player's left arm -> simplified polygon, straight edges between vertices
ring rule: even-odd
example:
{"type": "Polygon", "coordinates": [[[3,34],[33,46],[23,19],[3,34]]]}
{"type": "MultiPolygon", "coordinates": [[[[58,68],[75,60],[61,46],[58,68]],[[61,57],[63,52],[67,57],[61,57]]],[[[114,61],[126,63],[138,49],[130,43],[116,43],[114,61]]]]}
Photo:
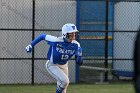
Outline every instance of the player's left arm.
{"type": "Polygon", "coordinates": [[[76,63],[80,66],[83,64],[82,53],[82,48],[81,48],[79,43],[77,42],[76,42],[78,46],[75,53],[75,57],[76,59],[75,58],[76,63]]]}
{"type": "Polygon", "coordinates": [[[83,63],[82,54],[82,48],[80,47],[78,47],[78,49],[76,53],[76,62],[80,67],[83,63]]]}

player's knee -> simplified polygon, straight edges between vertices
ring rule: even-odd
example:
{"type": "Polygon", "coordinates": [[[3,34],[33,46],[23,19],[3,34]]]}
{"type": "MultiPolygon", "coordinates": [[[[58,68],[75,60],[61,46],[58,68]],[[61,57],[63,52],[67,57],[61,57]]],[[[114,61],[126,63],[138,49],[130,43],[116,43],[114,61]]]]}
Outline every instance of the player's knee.
{"type": "Polygon", "coordinates": [[[63,84],[64,88],[68,86],[70,82],[69,80],[65,80],[64,82],[63,80],[63,84]]]}

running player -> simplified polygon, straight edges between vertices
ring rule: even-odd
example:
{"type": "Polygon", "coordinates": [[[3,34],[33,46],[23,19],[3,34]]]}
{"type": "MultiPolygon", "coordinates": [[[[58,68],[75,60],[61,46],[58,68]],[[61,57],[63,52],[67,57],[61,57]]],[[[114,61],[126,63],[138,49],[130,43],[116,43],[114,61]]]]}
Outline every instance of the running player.
{"type": "Polygon", "coordinates": [[[82,65],[83,61],[81,57],[82,57],[82,48],[80,46],[79,42],[76,41],[76,32],[78,32],[77,28],[74,24],[68,23],[69,24],[65,24],[62,28],[62,37],[57,37],[50,35],[42,34],[40,35],[36,38],[26,47],[26,51],[29,52],[31,52],[33,47],[38,43],[43,40],[47,41],[48,45],[50,45],[47,55],[47,59],[48,59],[46,63],[46,68],[48,72],[49,72],[51,76],[57,80],[57,84],[56,93],[66,93],[67,88],[69,84],[68,69],[68,62],[75,54],[75,60],[78,65],[82,65]]]}

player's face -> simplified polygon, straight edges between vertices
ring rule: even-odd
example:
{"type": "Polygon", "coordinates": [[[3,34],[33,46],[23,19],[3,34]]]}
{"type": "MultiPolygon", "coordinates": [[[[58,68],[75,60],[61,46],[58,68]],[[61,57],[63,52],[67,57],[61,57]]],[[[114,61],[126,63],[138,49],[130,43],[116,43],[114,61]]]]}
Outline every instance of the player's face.
{"type": "Polygon", "coordinates": [[[67,36],[66,37],[68,42],[73,42],[71,41],[75,40],[76,36],[76,33],[74,32],[70,33],[67,33],[67,36]]]}

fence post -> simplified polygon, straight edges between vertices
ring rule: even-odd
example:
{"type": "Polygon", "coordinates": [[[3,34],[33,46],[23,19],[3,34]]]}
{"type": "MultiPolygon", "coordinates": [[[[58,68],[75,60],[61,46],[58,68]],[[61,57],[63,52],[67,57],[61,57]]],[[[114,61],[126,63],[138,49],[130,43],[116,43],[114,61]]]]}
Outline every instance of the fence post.
{"type": "MultiPolygon", "coordinates": [[[[105,64],[104,62],[105,68],[108,68],[108,0],[106,0],[106,18],[105,31],[105,64]]],[[[106,70],[105,75],[104,81],[108,81],[108,70],[107,72],[106,70]]]]}
{"type": "MultiPolygon", "coordinates": [[[[35,0],[33,0],[32,4],[33,3],[32,9],[33,7],[32,14],[32,41],[35,37],[35,0]]],[[[34,85],[34,49],[33,47],[32,54],[32,85],[34,85]]]]}

